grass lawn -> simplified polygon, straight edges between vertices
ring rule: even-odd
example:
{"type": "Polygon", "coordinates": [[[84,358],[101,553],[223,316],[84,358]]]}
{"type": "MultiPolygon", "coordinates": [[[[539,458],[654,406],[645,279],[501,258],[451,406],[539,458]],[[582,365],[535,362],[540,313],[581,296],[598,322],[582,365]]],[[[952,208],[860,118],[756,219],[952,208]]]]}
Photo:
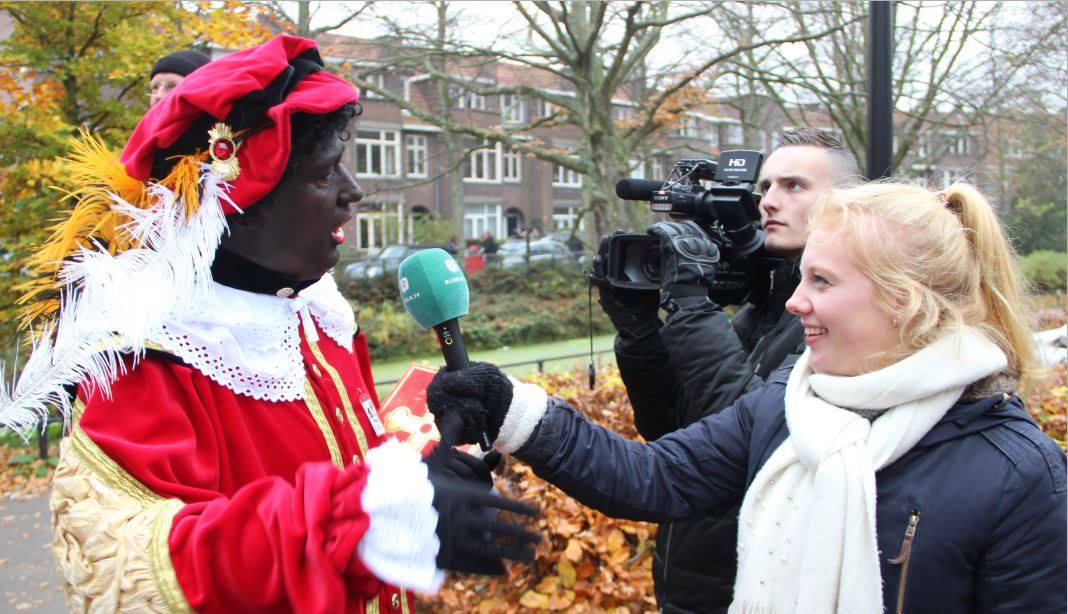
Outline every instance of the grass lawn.
{"type": "MultiPolygon", "coordinates": [[[[486,361],[501,365],[582,353],[588,354],[578,358],[551,360],[545,362],[545,370],[567,370],[577,365],[584,365],[588,363],[589,337],[530,345],[471,352],[470,357],[472,361],[486,361]]],[[[390,361],[376,361],[372,359],[374,375],[377,381],[398,378],[410,364],[416,363],[437,367],[445,365],[440,353],[428,356],[390,361]]],[[[612,350],[615,334],[598,335],[593,338],[594,351],[610,350],[594,356],[598,364],[614,363],[614,354],[612,350]]],[[[536,363],[504,369],[512,376],[519,377],[535,372],[537,368],[536,363]]],[[[375,386],[381,399],[393,387],[393,383],[375,386]]]]}

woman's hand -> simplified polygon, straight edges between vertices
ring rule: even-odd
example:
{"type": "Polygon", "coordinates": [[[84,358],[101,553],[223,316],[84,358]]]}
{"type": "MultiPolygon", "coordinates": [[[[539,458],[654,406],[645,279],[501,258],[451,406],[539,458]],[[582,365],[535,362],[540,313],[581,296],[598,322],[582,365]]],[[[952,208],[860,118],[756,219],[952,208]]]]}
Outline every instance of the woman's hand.
{"type": "Polygon", "coordinates": [[[458,371],[448,371],[443,368],[436,375],[427,390],[428,409],[433,413],[443,440],[463,444],[480,443],[493,444],[499,433],[513,399],[513,384],[496,366],[482,362],[472,362],[469,367],[458,371]]]}

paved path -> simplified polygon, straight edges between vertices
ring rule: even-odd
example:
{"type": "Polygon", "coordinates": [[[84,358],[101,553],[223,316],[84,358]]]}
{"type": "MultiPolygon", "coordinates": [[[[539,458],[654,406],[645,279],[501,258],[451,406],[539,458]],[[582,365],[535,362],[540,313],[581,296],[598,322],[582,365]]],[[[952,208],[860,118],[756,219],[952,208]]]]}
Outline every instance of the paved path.
{"type": "Polygon", "coordinates": [[[51,550],[51,532],[48,496],[25,500],[0,499],[0,612],[27,611],[58,614],[66,611],[65,602],[54,566],[51,550]]]}

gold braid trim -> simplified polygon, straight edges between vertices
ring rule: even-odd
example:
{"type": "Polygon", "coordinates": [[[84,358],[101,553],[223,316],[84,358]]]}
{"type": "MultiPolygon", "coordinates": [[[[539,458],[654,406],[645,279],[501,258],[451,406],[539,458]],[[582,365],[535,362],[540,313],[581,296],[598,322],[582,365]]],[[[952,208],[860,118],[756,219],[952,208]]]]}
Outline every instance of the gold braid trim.
{"type": "Polygon", "coordinates": [[[358,443],[362,457],[366,457],[369,448],[366,435],[361,424],[357,419],[342,379],[339,373],[326,359],[317,343],[309,342],[311,350],[316,359],[327,371],[341,398],[346,418],[349,422],[358,443]]]}
{"type": "Polygon", "coordinates": [[[338,444],[321,405],[310,382],[305,379],[305,402],[314,420],[318,426],[323,436],[328,448],[333,463],[339,468],[344,468],[344,464],[338,444]]]}
{"type": "Polygon", "coordinates": [[[152,525],[152,540],[149,547],[149,553],[152,572],[156,585],[167,605],[170,612],[175,613],[192,612],[178,581],[170,556],[168,539],[174,515],[185,506],[179,499],[171,499],[158,506],[159,511],[152,525]]]}
{"type": "Polygon", "coordinates": [[[77,612],[115,611],[192,612],[179,586],[169,554],[168,538],[174,514],[184,506],[180,500],[160,498],[141,485],[135,489],[131,485],[140,484],[109,459],[81,432],[61,442],[61,459],[54,476],[51,503],[53,526],[53,550],[67,595],[69,610],[77,612]],[[110,466],[103,475],[96,468],[110,466]],[[91,465],[83,455],[87,452],[93,460],[91,465]]]}

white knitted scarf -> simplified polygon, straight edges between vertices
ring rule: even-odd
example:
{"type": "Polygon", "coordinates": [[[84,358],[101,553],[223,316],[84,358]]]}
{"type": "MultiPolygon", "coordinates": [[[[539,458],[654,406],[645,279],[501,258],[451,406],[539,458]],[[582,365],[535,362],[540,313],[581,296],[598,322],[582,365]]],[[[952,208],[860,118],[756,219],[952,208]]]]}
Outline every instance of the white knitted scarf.
{"type": "Polygon", "coordinates": [[[1007,363],[1004,353],[981,332],[968,328],[947,334],[920,351],[883,369],[853,377],[830,376],[813,373],[806,350],[792,370],[785,392],[785,415],[789,436],[760,469],[746,493],[740,512],[738,543],[739,569],[730,613],[867,613],[883,611],[882,584],[876,536],[876,472],[906,454],[944,415],[970,383],[1002,370],[1007,363]],[[842,408],[887,410],[871,423],[857,414],[842,408]]]}

